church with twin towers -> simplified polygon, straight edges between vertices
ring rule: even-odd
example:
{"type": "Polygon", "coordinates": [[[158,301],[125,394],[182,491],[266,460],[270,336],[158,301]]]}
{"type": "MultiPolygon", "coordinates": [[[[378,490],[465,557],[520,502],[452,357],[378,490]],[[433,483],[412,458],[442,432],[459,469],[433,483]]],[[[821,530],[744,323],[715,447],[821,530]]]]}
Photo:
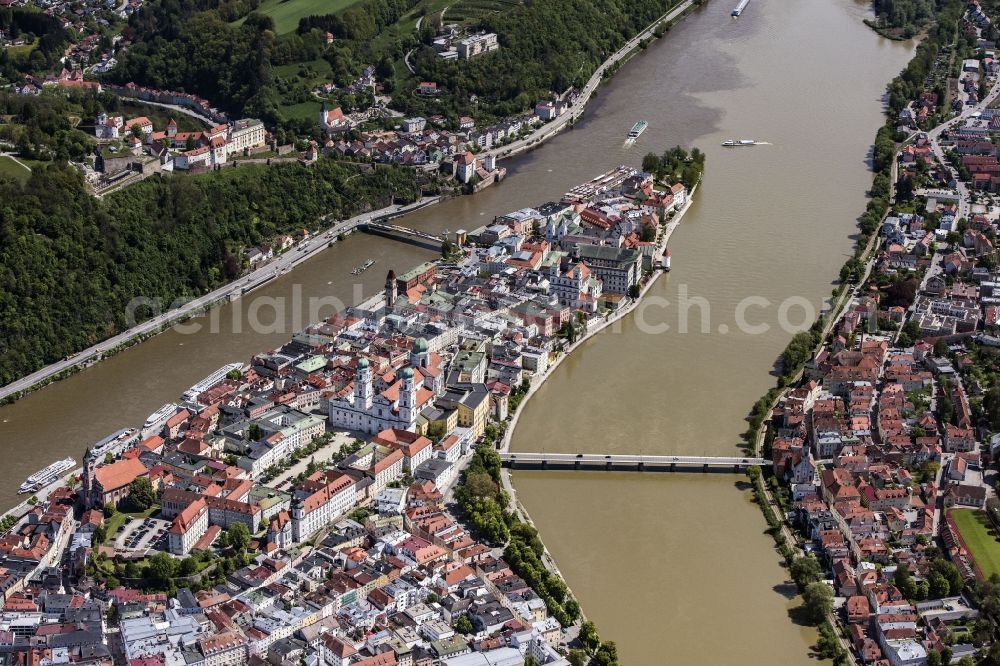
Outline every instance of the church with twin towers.
{"type": "MultiPolygon", "coordinates": [[[[407,365],[395,370],[386,363],[379,374],[369,357],[356,356],[353,382],[329,400],[329,423],[333,427],[373,434],[392,428],[414,431],[419,414],[431,404],[435,396],[436,380],[440,382],[437,355],[432,353],[426,339],[418,336],[412,344],[407,365]]],[[[395,272],[389,270],[384,289],[386,311],[390,310],[398,295],[395,272]]]]}

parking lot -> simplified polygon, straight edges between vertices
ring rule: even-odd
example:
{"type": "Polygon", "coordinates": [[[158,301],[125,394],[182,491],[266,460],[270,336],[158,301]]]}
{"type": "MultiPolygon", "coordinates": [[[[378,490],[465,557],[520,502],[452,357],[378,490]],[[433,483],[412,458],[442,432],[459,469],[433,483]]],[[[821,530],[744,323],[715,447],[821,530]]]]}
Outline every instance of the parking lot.
{"type": "Polygon", "coordinates": [[[150,549],[166,550],[166,532],[170,525],[169,521],[153,518],[144,519],[134,519],[128,522],[117,538],[115,544],[117,548],[124,550],[143,552],[150,549]]]}

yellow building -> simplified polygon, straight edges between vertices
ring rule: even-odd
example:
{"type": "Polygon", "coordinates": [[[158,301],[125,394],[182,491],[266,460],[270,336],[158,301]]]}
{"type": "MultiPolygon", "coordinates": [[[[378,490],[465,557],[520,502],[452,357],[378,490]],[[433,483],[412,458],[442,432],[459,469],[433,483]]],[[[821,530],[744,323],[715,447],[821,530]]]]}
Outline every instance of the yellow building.
{"type": "Polygon", "coordinates": [[[457,413],[458,426],[469,428],[472,433],[472,438],[476,439],[484,433],[490,408],[489,392],[483,383],[463,383],[448,388],[443,396],[437,403],[443,407],[455,409],[457,413]]]}

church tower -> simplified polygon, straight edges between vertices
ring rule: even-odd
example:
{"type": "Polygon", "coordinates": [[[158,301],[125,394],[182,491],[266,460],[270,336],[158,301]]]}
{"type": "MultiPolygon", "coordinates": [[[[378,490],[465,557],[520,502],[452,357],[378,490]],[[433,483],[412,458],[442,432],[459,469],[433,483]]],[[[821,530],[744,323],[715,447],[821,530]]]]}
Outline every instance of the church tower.
{"type": "Polygon", "coordinates": [[[430,357],[429,344],[425,338],[419,337],[414,342],[411,350],[410,365],[415,368],[428,368],[430,363],[430,357]]]}
{"type": "Polygon", "coordinates": [[[415,422],[416,396],[416,385],[414,379],[414,372],[412,368],[406,367],[401,371],[402,383],[399,395],[399,413],[401,419],[407,427],[411,424],[415,422]]]}
{"type": "Polygon", "coordinates": [[[396,300],[398,293],[398,289],[396,280],[396,276],[393,270],[389,270],[387,274],[384,290],[385,306],[387,309],[391,309],[396,300]]]}
{"type": "Polygon", "coordinates": [[[354,400],[356,409],[370,410],[372,406],[373,396],[373,377],[370,362],[367,358],[361,358],[357,363],[356,373],[354,383],[354,400]]]}

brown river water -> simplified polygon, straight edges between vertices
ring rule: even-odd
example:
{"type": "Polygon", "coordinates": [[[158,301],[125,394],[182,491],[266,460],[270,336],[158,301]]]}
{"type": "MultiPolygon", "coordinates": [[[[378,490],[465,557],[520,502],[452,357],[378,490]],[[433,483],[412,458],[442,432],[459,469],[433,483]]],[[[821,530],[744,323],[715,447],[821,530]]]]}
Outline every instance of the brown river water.
{"type": "MultiPolygon", "coordinates": [[[[568,188],[620,163],[639,165],[643,154],[681,144],[707,152],[707,172],[694,203],[670,241],[674,271],[657,281],[644,308],[592,339],[560,366],[524,408],[512,444],[514,450],[533,451],[735,455],[749,407],[773,382],[771,367],[795,329],[818,311],[850,249],[850,239],[871,178],[866,165],[874,132],[881,122],[883,88],[912,55],[913,44],[884,41],[862,24],[868,6],[853,0],[752,0],[739,21],[728,16],[736,1],[712,0],[627,64],[598,94],[577,126],[534,152],[507,163],[509,177],[497,187],[407,216],[400,223],[429,231],[472,229],[500,213],[558,198],[568,188]],[[623,146],[626,131],[640,118],[650,125],[632,148],[623,146]],[[719,146],[726,139],[751,138],[771,144],[730,150],[719,146]]],[[[815,631],[791,623],[788,611],[796,605],[762,519],[736,475],[515,472],[516,490],[585,610],[628,665],[685,664],[805,664],[815,631]]],[[[349,303],[380,288],[389,266],[400,270],[432,257],[434,253],[384,239],[354,235],[244,299],[216,310],[217,332],[210,317],[197,318],[198,333],[170,331],[0,410],[4,471],[0,478],[0,505],[13,506],[16,488],[27,475],[67,454],[80,460],[84,447],[120,427],[141,424],[148,414],[218,367],[278,345],[308,321],[309,297],[333,297],[349,303]],[[250,330],[248,304],[262,297],[285,299],[285,312],[275,318],[270,307],[261,308],[259,320],[278,322],[270,331],[250,330]],[[349,270],[371,256],[378,263],[358,280],[349,270]],[[303,296],[297,318],[294,293],[303,296]]]]}

